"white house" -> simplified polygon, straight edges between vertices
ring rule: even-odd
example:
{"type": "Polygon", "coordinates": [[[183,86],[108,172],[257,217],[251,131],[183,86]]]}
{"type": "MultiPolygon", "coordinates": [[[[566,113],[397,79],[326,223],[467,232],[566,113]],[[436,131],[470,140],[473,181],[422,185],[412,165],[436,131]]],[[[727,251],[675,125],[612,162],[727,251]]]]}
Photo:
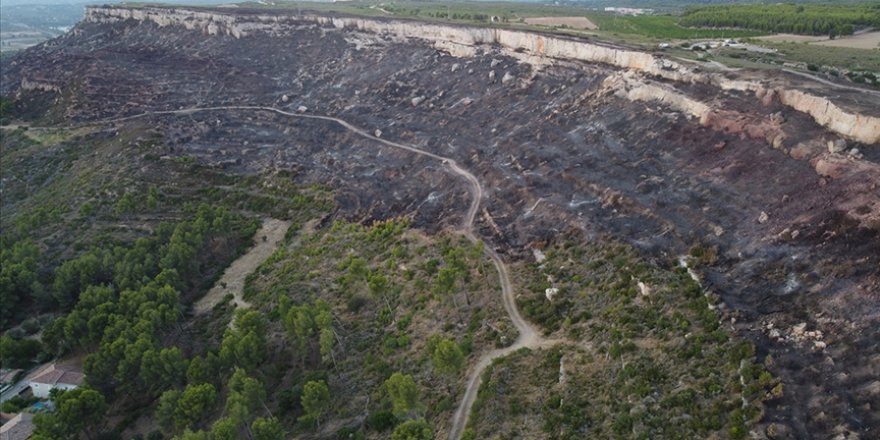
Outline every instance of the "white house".
{"type": "Polygon", "coordinates": [[[84,380],[84,375],[80,371],[51,364],[29,381],[34,396],[41,398],[48,398],[51,390],[56,389],[67,390],[75,388],[83,384],[84,380]]]}

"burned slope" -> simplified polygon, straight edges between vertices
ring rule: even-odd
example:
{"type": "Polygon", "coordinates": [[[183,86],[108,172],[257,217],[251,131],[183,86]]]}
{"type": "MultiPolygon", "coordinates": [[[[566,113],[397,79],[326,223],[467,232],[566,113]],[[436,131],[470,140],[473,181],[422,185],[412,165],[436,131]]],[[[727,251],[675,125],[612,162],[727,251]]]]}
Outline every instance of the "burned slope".
{"type": "MultiPolygon", "coordinates": [[[[840,138],[771,97],[759,103],[749,94],[663,82],[717,108],[714,118],[699,122],[674,105],[631,98],[634,84],[618,81],[623,72],[609,66],[557,60],[548,66],[529,65],[490,47],[471,58],[457,58],[422,42],[306,24],[277,35],[219,36],[132,20],[115,24],[83,23],[68,35],[31,49],[3,67],[2,94],[17,97],[16,114],[33,119],[33,124],[77,124],[155,111],[236,105],[266,106],[340,117],[371,131],[456,159],[480,178],[487,191],[479,217],[481,234],[513,258],[526,258],[531,247],[563,231],[580,230],[588,240],[605,232],[630,243],[657,260],[673,262],[690,248],[718,249],[717,257],[700,269],[709,288],[720,295],[729,308],[729,324],[757,343],[760,357],[772,354],[772,371],[782,377],[786,394],[767,410],[766,420],[796,438],[821,438],[851,431],[867,438],[878,434],[880,339],[880,259],[878,166],[851,150],[874,151],[878,146],[840,145],[840,138]]],[[[416,225],[431,230],[459,221],[453,207],[465,203],[464,188],[431,164],[402,155],[378,157],[333,127],[249,111],[220,111],[183,118],[159,115],[150,117],[172,156],[191,156],[200,162],[247,174],[268,169],[296,170],[296,180],[342,187],[338,200],[344,216],[359,220],[412,214],[416,225]],[[349,151],[328,151],[324,147],[341,143],[351,146],[349,151]]]]}

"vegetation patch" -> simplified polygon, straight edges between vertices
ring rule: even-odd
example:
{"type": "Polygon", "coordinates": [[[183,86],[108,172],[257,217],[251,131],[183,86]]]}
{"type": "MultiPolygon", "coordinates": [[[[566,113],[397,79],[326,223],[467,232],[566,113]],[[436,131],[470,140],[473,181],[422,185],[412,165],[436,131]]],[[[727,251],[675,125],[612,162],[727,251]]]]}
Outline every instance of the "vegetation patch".
{"type": "MultiPolygon", "coordinates": [[[[779,397],[781,390],[772,376],[756,359],[753,345],[738,339],[720,323],[721,316],[698,284],[681,268],[668,270],[640,259],[634,250],[606,238],[585,246],[570,238],[545,248],[546,259],[540,263],[523,264],[516,273],[517,285],[524,286],[518,302],[524,314],[548,332],[573,342],[547,350],[520,353],[497,363],[484,375],[483,395],[470,427],[472,438],[485,438],[491,433],[532,432],[535,437],[572,438],[709,438],[744,438],[750,426],[762,418],[764,401],[779,397]]],[[[693,252],[703,265],[713,260],[712,251],[700,248],[693,252]]]]}
{"type": "Polygon", "coordinates": [[[680,25],[689,26],[753,29],[768,32],[813,35],[851,35],[859,27],[880,26],[880,5],[875,3],[838,5],[816,4],[780,4],[724,5],[703,6],[688,8],[681,17],[680,25]]]}

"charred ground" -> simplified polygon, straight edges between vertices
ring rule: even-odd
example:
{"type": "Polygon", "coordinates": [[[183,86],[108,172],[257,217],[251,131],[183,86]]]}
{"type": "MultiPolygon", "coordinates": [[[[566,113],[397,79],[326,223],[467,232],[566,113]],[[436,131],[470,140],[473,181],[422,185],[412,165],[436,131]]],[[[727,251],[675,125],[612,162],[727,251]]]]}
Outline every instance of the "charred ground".
{"type": "MultiPolygon", "coordinates": [[[[282,35],[210,36],[180,28],[130,21],[111,25],[84,22],[67,35],[31,49],[3,65],[2,95],[16,97],[11,114],[33,126],[77,125],[148,112],[187,108],[250,105],[337,116],[394,140],[455,159],[481,180],[487,192],[478,216],[479,233],[510,260],[523,261],[561,234],[578,233],[588,242],[607,235],[627,243],[661,266],[675,266],[679,255],[713,253],[699,269],[709,289],[724,300],[725,325],[757,344],[759,361],[772,358],[767,368],[782,379],[786,392],[767,406],[764,424],[776,423],[780,437],[823,438],[839,434],[858,439],[876,436],[880,427],[880,344],[880,223],[863,220],[880,202],[875,145],[848,145],[865,152],[865,160],[841,156],[824,168],[816,164],[835,136],[806,116],[772,100],[759,104],[752,95],[691,86],[688,92],[721,109],[747,116],[706,125],[658,102],[635,102],[620,97],[604,81],[619,72],[610,66],[561,61],[538,69],[489,48],[472,58],[457,58],[420,42],[309,25],[282,35]],[[771,121],[787,135],[785,144],[774,148],[749,129],[771,121]]],[[[131,151],[131,161],[184,159],[234,175],[253,175],[282,170],[298,185],[317,183],[337,189],[335,217],[364,222],[406,215],[415,226],[433,233],[461,221],[461,206],[467,203],[467,188],[432,161],[376,149],[333,124],[291,119],[265,112],[220,110],[184,116],[155,115],[139,121],[121,121],[102,128],[101,136],[112,136],[137,126],[142,138],[158,140],[149,157],[131,151]]],[[[4,211],[17,207],[4,181],[4,211]]]]}

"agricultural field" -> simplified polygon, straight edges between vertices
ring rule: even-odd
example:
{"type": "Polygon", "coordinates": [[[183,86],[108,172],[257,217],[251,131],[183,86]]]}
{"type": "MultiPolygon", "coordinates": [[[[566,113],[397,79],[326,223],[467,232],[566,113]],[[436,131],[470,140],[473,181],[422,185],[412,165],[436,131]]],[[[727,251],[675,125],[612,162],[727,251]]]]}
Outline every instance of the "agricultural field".
{"type": "Polygon", "coordinates": [[[880,32],[875,31],[873,32],[866,32],[847,37],[832,39],[834,40],[821,40],[813,44],[831,47],[849,48],[858,49],[880,49],[880,32]]]}
{"type": "Polygon", "coordinates": [[[586,17],[569,17],[561,16],[559,17],[530,17],[524,19],[525,23],[531,25],[557,27],[568,27],[572,28],[593,30],[598,29],[598,26],[586,17]]]}
{"type": "Polygon", "coordinates": [[[656,40],[673,40],[719,38],[739,38],[759,36],[765,33],[757,31],[734,29],[694,28],[680,26],[678,17],[669,15],[624,16],[605,14],[589,14],[590,19],[598,24],[599,29],[603,35],[608,34],[619,36],[633,35],[656,40]]]}
{"type": "Polygon", "coordinates": [[[775,33],[780,32],[809,35],[850,35],[860,28],[880,26],[880,4],[863,4],[827,5],[806,5],[784,4],[762,5],[734,5],[695,7],[685,10],[680,20],[681,25],[694,27],[726,27],[758,30],[775,33]]]}

